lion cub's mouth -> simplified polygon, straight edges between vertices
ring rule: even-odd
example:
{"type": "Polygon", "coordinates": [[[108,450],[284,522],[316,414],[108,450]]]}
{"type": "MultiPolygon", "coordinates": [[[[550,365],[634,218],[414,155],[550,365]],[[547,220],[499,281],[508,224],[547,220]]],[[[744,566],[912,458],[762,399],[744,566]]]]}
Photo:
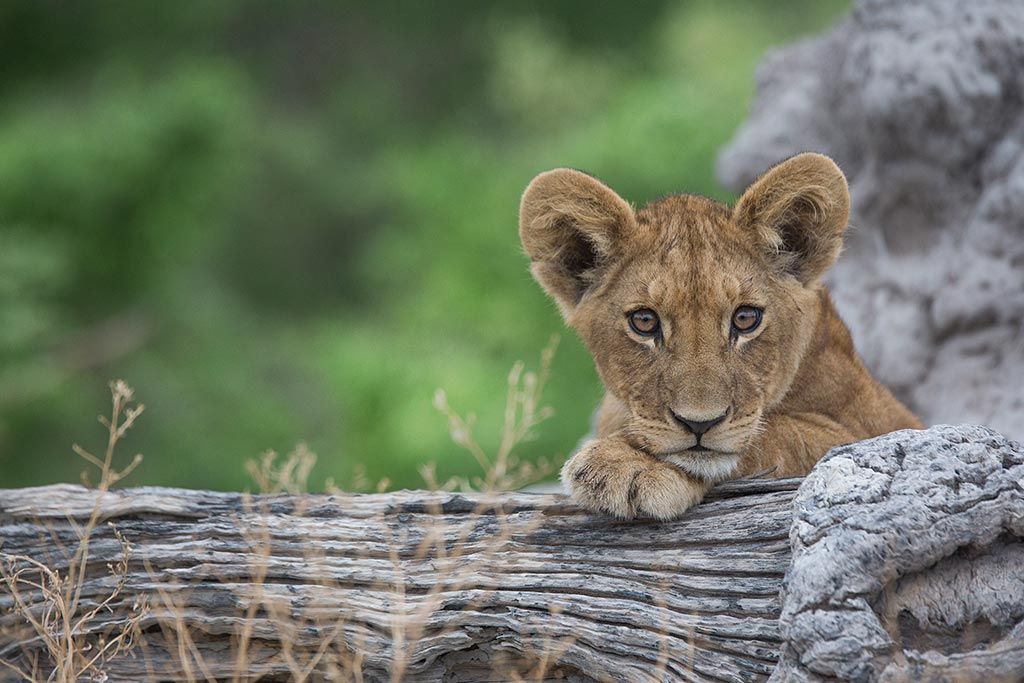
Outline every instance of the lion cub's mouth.
{"type": "Polygon", "coordinates": [[[696,477],[712,481],[720,481],[731,476],[739,464],[740,456],[736,453],[710,449],[702,445],[691,447],[674,452],[662,454],[658,457],[663,461],[680,468],[696,477]]]}
{"type": "Polygon", "coordinates": [[[665,451],[657,454],[658,457],[665,457],[677,455],[702,455],[725,456],[735,455],[735,452],[710,448],[701,444],[696,444],[686,448],[665,451]]]}

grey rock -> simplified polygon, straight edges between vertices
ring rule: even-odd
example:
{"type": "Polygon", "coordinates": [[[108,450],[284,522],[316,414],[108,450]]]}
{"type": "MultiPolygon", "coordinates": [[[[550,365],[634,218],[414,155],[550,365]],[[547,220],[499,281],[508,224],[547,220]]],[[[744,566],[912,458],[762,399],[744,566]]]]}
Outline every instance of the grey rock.
{"type": "Polygon", "coordinates": [[[794,500],[794,520],[791,532],[792,563],[784,582],[780,627],[785,644],[772,681],[876,680],[895,681],[1020,681],[1024,675],[1024,448],[993,431],[979,426],[940,426],[924,431],[907,430],[831,450],[802,484],[794,500]]]}
{"type": "Polygon", "coordinates": [[[867,366],[927,422],[979,422],[1024,440],[1024,216],[1024,4],[1016,0],[858,0],[847,18],[829,32],[770,53],[757,70],[757,95],[750,116],[718,158],[718,175],[725,184],[739,191],[769,165],[800,151],[818,151],[832,156],[849,176],[854,208],[844,255],[827,281],[867,366]]]}

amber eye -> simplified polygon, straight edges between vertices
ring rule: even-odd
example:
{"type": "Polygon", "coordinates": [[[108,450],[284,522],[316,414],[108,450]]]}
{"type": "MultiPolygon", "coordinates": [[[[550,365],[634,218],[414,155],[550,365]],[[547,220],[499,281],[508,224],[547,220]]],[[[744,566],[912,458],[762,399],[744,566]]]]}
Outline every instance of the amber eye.
{"type": "Polygon", "coordinates": [[[740,306],[734,312],[732,318],[732,328],[733,332],[738,334],[749,333],[755,330],[761,324],[763,312],[761,309],[751,306],[740,306]]]}
{"type": "Polygon", "coordinates": [[[628,321],[631,329],[639,335],[647,337],[652,337],[658,334],[660,327],[660,321],[656,313],[652,309],[643,308],[633,311],[628,314],[628,321]]]}

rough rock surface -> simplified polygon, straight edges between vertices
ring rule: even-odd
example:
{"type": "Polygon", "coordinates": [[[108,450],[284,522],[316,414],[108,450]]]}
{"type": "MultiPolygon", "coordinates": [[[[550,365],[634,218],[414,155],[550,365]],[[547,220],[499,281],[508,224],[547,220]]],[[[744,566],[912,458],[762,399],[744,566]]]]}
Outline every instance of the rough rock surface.
{"type": "Polygon", "coordinates": [[[853,215],[845,253],[828,281],[867,365],[927,422],[975,422],[987,424],[1017,439],[1024,439],[1024,216],[1024,4],[1016,0],[858,0],[849,17],[827,34],[771,52],[757,71],[758,91],[751,115],[719,158],[718,177],[738,191],[771,164],[800,151],[819,151],[834,157],[851,180],[853,215]]]}
{"type": "Polygon", "coordinates": [[[795,518],[791,534],[793,561],[785,579],[780,627],[785,643],[773,681],[876,680],[889,681],[1018,681],[1024,679],[1024,448],[987,428],[939,426],[925,431],[907,430],[831,450],[801,486],[794,501],[795,518]]]}

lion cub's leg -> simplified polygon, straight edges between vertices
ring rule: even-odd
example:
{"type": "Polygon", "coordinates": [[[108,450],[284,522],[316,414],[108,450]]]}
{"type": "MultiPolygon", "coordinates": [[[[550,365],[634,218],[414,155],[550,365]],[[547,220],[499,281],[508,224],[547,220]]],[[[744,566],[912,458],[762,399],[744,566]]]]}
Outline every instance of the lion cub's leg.
{"type": "Polygon", "coordinates": [[[621,438],[610,436],[589,441],[562,467],[561,476],[563,484],[576,502],[585,508],[606,512],[625,519],[641,516],[666,520],[675,518],[700,501],[709,488],[709,484],[697,479],[680,469],[634,448],[621,438]]]}

